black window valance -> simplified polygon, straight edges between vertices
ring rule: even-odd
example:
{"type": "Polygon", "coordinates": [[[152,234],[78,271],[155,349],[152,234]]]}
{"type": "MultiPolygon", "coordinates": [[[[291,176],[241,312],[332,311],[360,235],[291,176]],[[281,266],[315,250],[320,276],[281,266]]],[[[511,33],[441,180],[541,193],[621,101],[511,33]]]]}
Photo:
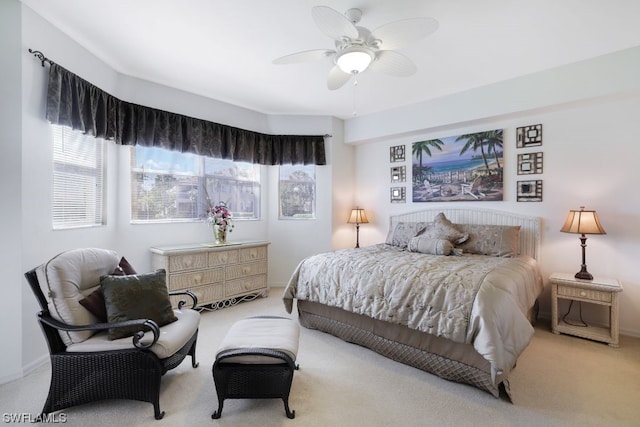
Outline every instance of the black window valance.
{"type": "Polygon", "coordinates": [[[303,136],[299,135],[270,135],[241,129],[122,101],[56,64],[52,62],[49,73],[46,118],[50,123],[68,126],[89,135],[114,141],[118,144],[150,146],[220,158],[266,165],[293,164],[326,165],[324,139],[322,135],[303,136]]]}

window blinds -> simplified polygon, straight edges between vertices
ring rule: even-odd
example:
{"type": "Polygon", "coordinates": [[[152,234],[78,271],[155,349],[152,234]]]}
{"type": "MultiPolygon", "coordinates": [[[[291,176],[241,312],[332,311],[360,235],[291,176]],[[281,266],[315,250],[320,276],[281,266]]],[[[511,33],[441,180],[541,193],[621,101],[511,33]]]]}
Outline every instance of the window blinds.
{"type": "Polygon", "coordinates": [[[54,229],[61,229],[79,227],[98,226],[103,224],[103,178],[104,172],[103,163],[104,153],[103,140],[87,136],[79,132],[66,127],[53,125],[53,197],[52,220],[54,229]]]}

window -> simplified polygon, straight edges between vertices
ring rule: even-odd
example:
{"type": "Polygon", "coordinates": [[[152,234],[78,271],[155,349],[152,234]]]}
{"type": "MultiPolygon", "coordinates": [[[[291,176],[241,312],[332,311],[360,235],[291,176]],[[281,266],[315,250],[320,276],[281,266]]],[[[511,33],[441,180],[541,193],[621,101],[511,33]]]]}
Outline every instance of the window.
{"type": "Polygon", "coordinates": [[[280,207],[279,214],[280,219],[315,219],[315,195],[316,191],[315,176],[315,165],[280,165],[279,192],[279,203],[280,207]]]}
{"type": "Polygon", "coordinates": [[[131,217],[133,222],[162,222],[195,221],[203,218],[208,207],[222,201],[226,203],[236,219],[260,219],[260,166],[249,163],[236,162],[151,147],[132,146],[132,168],[131,217]]]}
{"type": "Polygon", "coordinates": [[[103,165],[104,149],[102,140],[85,135],[66,127],[53,125],[53,203],[52,220],[54,229],[63,229],[81,227],[99,226],[103,224],[103,199],[104,195],[103,180],[104,170],[103,165]]]}

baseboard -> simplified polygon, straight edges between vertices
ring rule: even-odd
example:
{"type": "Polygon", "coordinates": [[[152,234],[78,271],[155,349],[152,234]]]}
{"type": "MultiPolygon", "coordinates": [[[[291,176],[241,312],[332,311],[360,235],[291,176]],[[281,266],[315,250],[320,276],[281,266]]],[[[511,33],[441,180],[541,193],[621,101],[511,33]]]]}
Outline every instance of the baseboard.
{"type": "Polygon", "coordinates": [[[28,364],[23,367],[23,376],[27,375],[44,365],[49,361],[49,354],[45,354],[43,355],[32,362],[28,364]]]}
{"type": "Polygon", "coordinates": [[[0,377],[0,384],[5,384],[13,381],[18,380],[31,373],[40,367],[46,364],[49,360],[49,355],[45,354],[40,357],[32,362],[24,366],[21,371],[11,375],[0,377]]]}

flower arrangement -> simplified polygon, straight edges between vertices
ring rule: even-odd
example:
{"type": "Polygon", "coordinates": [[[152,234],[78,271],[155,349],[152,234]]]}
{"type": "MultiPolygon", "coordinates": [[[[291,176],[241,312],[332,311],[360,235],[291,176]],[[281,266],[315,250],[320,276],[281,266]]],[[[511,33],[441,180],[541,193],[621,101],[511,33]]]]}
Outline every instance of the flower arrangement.
{"type": "Polygon", "coordinates": [[[205,221],[211,226],[217,226],[222,230],[231,232],[234,226],[232,223],[232,213],[228,208],[225,202],[218,202],[220,203],[212,208],[207,209],[206,217],[205,221]]]}

